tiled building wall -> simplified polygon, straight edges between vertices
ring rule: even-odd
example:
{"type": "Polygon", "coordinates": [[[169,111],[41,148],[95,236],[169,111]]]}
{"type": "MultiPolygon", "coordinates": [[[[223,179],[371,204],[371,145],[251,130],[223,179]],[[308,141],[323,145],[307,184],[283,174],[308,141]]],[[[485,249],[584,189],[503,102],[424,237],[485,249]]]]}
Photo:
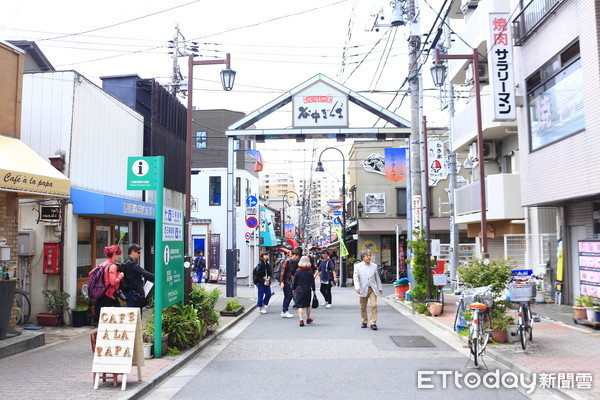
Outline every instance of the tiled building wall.
{"type": "Polygon", "coordinates": [[[580,43],[584,98],[585,128],[586,130],[533,152],[529,151],[529,130],[526,104],[518,110],[519,142],[521,161],[522,185],[522,205],[534,205],[587,196],[600,193],[600,160],[597,156],[600,152],[600,104],[597,100],[600,84],[598,41],[598,20],[600,16],[600,6],[598,2],[572,0],[564,3],[521,47],[517,47],[515,53],[515,67],[517,94],[526,99],[525,79],[579,37],[580,43]]]}
{"type": "Polygon", "coordinates": [[[17,246],[18,224],[18,202],[16,198],[16,194],[11,192],[0,191],[0,239],[7,239],[7,244],[11,249],[11,261],[17,261],[17,246]]]}

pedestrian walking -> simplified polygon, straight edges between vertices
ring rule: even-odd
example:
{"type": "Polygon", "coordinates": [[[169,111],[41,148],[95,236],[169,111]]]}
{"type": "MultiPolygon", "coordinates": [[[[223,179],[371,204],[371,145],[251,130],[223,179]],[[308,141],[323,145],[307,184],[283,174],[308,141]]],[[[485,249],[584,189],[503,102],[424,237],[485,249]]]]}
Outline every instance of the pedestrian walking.
{"type": "MultiPolygon", "coordinates": [[[[120,283],[124,276],[123,272],[118,272],[118,264],[121,259],[122,251],[120,247],[116,245],[112,245],[104,248],[104,253],[107,259],[102,263],[107,266],[104,269],[104,283],[107,289],[103,296],[96,300],[95,304],[96,318],[98,321],[102,307],[120,307],[120,303],[118,297],[125,301],[124,294],[120,291],[120,283]]],[[[93,271],[89,273],[91,275],[93,271]]]]}
{"type": "Polygon", "coordinates": [[[303,255],[298,263],[298,267],[295,272],[292,284],[292,291],[294,295],[299,317],[299,326],[304,327],[303,309],[306,309],[307,324],[311,324],[314,320],[310,318],[312,298],[316,294],[315,281],[309,257],[303,255]]]}
{"type": "Polygon", "coordinates": [[[146,294],[144,288],[144,279],[147,281],[154,282],[155,278],[154,274],[146,270],[139,265],[142,247],[138,244],[133,243],[128,249],[128,256],[122,267],[122,271],[124,274],[124,278],[121,282],[122,289],[125,295],[127,307],[137,307],[141,308],[147,305],[146,294]]]}
{"type": "Polygon", "coordinates": [[[194,265],[196,272],[196,276],[197,282],[195,282],[199,284],[202,283],[203,279],[203,274],[205,270],[206,272],[206,262],[201,249],[196,252],[196,256],[194,260],[194,265]]]}
{"type": "Polygon", "coordinates": [[[260,257],[260,261],[255,268],[253,272],[253,281],[258,290],[258,295],[257,306],[262,314],[266,314],[269,306],[269,302],[271,295],[271,290],[270,286],[271,282],[271,268],[268,263],[269,255],[267,252],[263,252],[260,257]]]}
{"type": "Polygon", "coordinates": [[[291,251],[291,258],[286,258],[281,268],[280,275],[280,286],[283,292],[284,296],[281,317],[286,318],[293,318],[293,315],[288,311],[290,303],[293,297],[292,290],[293,271],[295,271],[302,252],[300,248],[297,248],[291,251]]]}
{"type": "Polygon", "coordinates": [[[383,289],[377,269],[377,265],[371,262],[372,256],[370,251],[366,250],[361,253],[361,261],[354,266],[353,282],[355,286],[356,290],[360,297],[360,308],[362,321],[361,328],[366,328],[368,321],[372,330],[377,330],[377,318],[378,314],[377,305],[377,291],[381,296],[383,293],[383,289]],[[370,302],[370,319],[367,313],[367,303],[370,302]]]}
{"type": "Polygon", "coordinates": [[[321,260],[319,260],[317,271],[315,274],[315,279],[318,274],[321,282],[320,287],[320,291],[324,298],[324,304],[325,308],[332,308],[332,296],[331,291],[333,284],[338,282],[335,270],[335,265],[333,261],[329,258],[329,254],[328,250],[324,249],[321,254],[321,260]]]}

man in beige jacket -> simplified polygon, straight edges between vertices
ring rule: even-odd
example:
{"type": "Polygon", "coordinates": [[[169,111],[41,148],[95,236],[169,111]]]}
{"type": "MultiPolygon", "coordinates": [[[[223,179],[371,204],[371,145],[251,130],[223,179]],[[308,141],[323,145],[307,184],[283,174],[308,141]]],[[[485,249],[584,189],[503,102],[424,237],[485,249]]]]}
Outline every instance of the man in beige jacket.
{"type": "Polygon", "coordinates": [[[381,296],[383,293],[383,287],[378,272],[376,263],[371,263],[372,256],[370,251],[366,250],[361,253],[361,262],[357,263],[354,267],[353,283],[360,298],[360,306],[362,321],[361,328],[366,328],[368,320],[372,330],[377,330],[377,297],[376,290],[381,296]],[[367,311],[367,302],[370,302],[371,309],[369,321],[367,311]]]}

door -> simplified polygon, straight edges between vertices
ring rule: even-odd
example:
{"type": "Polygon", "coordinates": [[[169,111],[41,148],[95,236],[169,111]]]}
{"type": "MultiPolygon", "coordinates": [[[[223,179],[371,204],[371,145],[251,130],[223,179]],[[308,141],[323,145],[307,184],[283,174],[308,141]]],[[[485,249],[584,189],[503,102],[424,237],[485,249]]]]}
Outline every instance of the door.
{"type": "Polygon", "coordinates": [[[580,283],[579,260],[579,255],[578,240],[586,240],[586,226],[569,226],[569,267],[567,271],[567,278],[570,282],[569,287],[572,291],[566,295],[568,296],[563,296],[563,302],[566,304],[570,304],[572,298],[580,295],[580,283]]]}
{"type": "Polygon", "coordinates": [[[106,225],[96,225],[95,230],[95,266],[97,266],[106,260],[106,257],[104,253],[104,248],[110,245],[111,239],[111,227],[106,225]]]}

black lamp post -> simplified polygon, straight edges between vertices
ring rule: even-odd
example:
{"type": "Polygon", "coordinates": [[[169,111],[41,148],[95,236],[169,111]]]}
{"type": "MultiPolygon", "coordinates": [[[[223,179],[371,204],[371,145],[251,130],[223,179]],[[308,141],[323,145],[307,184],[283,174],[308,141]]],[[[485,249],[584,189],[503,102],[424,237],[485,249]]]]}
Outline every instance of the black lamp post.
{"type": "Polygon", "coordinates": [[[345,244],[346,226],[346,202],[345,179],[346,169],[345,167],[346,159],[342,151],[337,148],[333,147],[327,147],[320,153],[319,158],[315,172],[324,172],[323,165],[321,161],[321,157],[324,152],[331,149],[338,151],[341,155],[343,164],[342,181],[342,236],[339,240],[340,244],[340,277],[341,287],[346,287],[346,263],[345,261],[346,257],[341,257],[341,241],[345,244]]]}
{"type": "Polygon", "coordinates": [[[446,66],[441,64],[440,60],[450,60],[455,59],[471,60],[473,64],[474,86],[476,106],[477,136],[477,141],[479,165],[480,199],[481,216],[482,254],[485,259],[489,257],[487,241],[487,221],[486,198],[485,173],[484,169],[483,148],[483,136],[479,73],[479,54],[477,48],[472,48],[472,54],[457,55],[441,54],[438,48],[435,51],[435,59],[434,64],[431,68],[431,71],[434,84],[439,87],[443,85],[446,78],[446,66]]]}

